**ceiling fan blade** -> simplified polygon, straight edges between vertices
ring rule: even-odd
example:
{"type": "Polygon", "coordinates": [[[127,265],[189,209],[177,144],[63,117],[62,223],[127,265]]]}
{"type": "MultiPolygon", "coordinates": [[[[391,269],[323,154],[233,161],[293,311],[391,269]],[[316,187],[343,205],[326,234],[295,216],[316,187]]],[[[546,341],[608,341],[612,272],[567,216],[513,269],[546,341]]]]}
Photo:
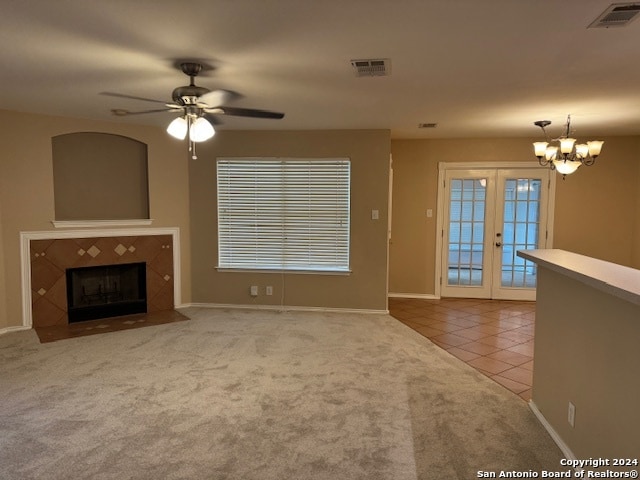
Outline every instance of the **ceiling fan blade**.
{"type": "Polygon", "coordinates": [[[284,113],[275,112],[263,110],[242,108],[234,107],[228,107],[220,107],[221,113],[226,115],[257,118],[276,119],[281,119],[284,117],[284,113]]]}
{"type": "Polygon", "coordinates": [[[164,101],[129,95],[116,93],[114,92],[100,92],[101,95],[103,95],[121,98],[131,99],[151,102],[158,103],[166,104],[166,101],[164,101]]]}
{"type": "Polygon", "coordinates": [[[208,113],[204,113],[203,115],[211,124],[217,126],[217,125],[221,125],[225,122],[222,122],[219,118],[212,114],[208,113]]]}
{"type": "Polygon", "coordinates": [[[242,96],[238,93],[233,91],[219,89],[211,91],[200,96],[197,100],[197,104],[203,104],[211,108],[216,107],[223,105],[229,101],[238,98],[242,96]]]}
{"type": "Polygon", "coordinates": [[[113,115],[120,116],[125,116],[145,114],[153,113],[166,112],[173,112],[180,113],[183,111],[171,108],[165,108],[163,109],[157,109],[141,111],[131,111],[124,109],[112,109],[111,112],[113,115]]]}

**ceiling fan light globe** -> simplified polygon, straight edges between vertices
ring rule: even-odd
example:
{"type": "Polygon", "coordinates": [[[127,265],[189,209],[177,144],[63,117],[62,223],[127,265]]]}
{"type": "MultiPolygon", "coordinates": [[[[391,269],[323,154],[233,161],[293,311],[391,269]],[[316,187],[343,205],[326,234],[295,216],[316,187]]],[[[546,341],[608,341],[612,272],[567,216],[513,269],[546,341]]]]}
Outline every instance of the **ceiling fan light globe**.
{"type": "Polygon", "coordinates": [[[200,117],[191,124],[189,131],[190,140],[194,142],[203,142],[213,137],[215,133],[213,126],[204,117],[200,117]]]}
{"type": "Polygon", "coordinates": [[[168,133],[175,138],[181,140],[185,140],[188,129],[188,124],[186,120],[182,117],[177,117],[168,125],[167,130],[168,133]]]}

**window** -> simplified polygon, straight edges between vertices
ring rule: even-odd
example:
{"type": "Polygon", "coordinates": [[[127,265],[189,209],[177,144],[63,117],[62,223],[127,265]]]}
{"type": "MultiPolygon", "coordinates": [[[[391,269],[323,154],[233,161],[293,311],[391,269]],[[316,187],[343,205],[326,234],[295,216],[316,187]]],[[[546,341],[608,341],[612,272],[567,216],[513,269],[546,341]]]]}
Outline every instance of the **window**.
{"type": "Polygon", "coordinates": [[[349,272],[350,184],[350,159],[328,159],[235,158],[217,160],[219,268],[335,272],[349,272]]]}

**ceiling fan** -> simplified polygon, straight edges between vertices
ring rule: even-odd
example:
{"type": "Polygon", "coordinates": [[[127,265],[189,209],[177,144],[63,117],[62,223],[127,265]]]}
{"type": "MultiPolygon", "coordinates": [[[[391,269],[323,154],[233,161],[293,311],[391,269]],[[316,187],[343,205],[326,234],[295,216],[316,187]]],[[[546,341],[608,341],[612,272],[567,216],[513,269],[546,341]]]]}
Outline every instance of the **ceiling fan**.
{"type": "Polygon", "coordinates": [[[139,111],[131,111],[124,109],[111,109],[112,114],[119,116],[125,116],[165,112],[176,113],[180,115],[169,124],[167,130],[169,134],[181,140],[189,136],[189,150],[192,154],[192,158],[196,159],[195,144],[210,139],[215,133],[213,126],[219,124],[218,115],[226,115],[244,117],[271,119],[283,119],[284,113],[263,110],[225,106],[228,101],[241,97],[237,92],[222,89],[212,90],[195,85],[195,78],[203,68],[202,64],[194,62],[184,62],[179,65],[182,72],[191,78],[189,85],[177,87],[173,90],[172,97],[173,103],[167,103],[163,101],[111,92],[101,92],[101,94],[115,97],[139,100],[162,104],[164,108],[139,111]]]}

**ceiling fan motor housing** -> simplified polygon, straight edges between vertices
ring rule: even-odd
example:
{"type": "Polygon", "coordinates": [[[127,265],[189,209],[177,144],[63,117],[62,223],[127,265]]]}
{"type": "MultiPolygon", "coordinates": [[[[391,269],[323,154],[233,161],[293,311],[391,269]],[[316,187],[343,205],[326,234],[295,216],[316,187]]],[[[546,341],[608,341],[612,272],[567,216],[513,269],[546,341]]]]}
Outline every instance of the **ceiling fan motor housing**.
{"type": "Polygon", "coordinates": [[[197,97],[199,97],[210,91],[209,89],[195,85],[194,79],[201,71],[203,67],[202,64],[194,62],[184,62],[180,64],[181,71],[186,75],[190,77],[190,85],[178,87],[172,91],[172,98],[178,105],[191,105],[196,103],[197,97]]]}
{"type": "Polygon", "coordinates": [[[195,85],[179,86],[173,90],[172,97],[173,101],[180,105],[186,105],[195,103],[197,98],[211,91],[204,87],[200,87],[195,85]]]}

